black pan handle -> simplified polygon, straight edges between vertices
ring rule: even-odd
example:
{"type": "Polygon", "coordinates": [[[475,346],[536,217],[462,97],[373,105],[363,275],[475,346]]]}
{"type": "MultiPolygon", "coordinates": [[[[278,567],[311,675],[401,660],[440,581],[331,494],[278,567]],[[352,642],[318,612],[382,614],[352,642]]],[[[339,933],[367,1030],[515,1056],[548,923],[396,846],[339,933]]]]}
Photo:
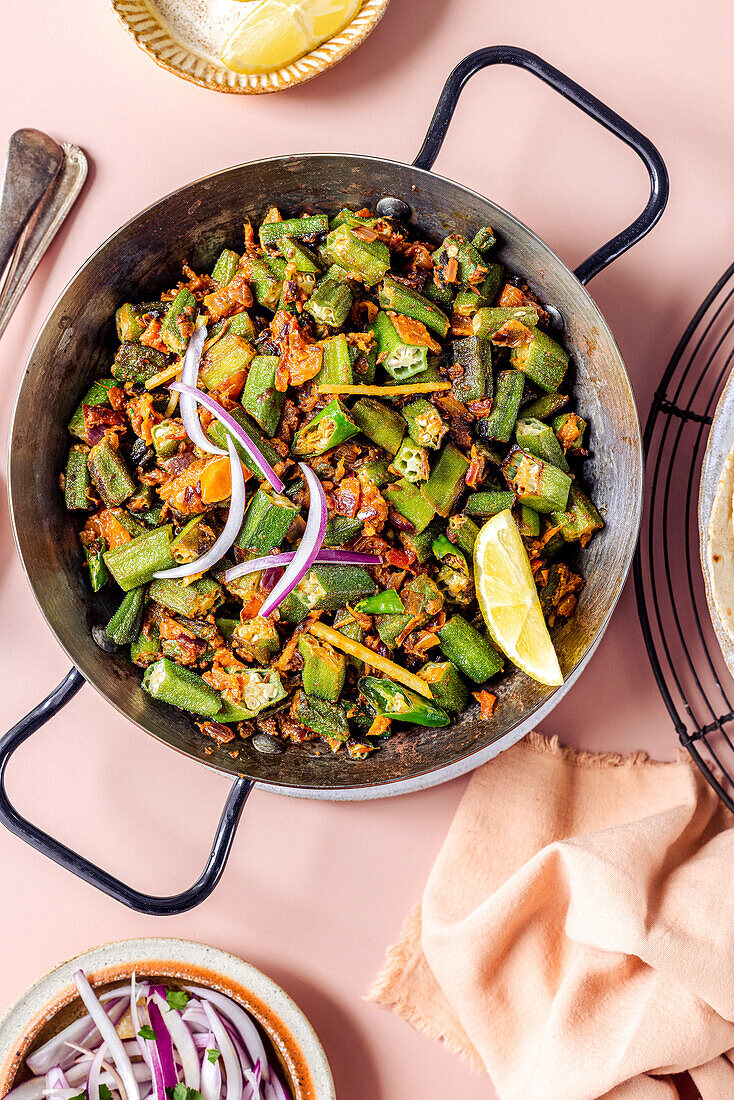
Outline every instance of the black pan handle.
{"type": "Polygon", "coordinates": [[[422,146],[414,162],[415,167],[427,170],[431,169],[441,148],[463,87],[475,73],[491,65],[506,64],[520,67],[542,80],[633,149],[645,164],[650,178],[651,190],[647,206],[635,221],[596,251],[575,270],[576,277],[584,285],[649,232],[659,219],[666,205],[669,193],[668,173],[662,157],[651,141],[593,95],[538,56],[521,48],[508,46],[495,46],[480,49],[467,56],[452,71],[445,84],[422,146]]]}
{"type": "Polygon", "coordinates": [[[33,733],[50,719],[73,698],[86,681],[77,668],[72,668],[62,682],[39,704],[6,733],[0,742],[0,821],[13,833],[34,848],[77,876],[135,911],[150,915],[174,915],[188,911],[206,899],[216,886],[225,868],[240,817],[253,783],[243,777],[236,778],[229,793],[204,870],[192,887],[178,894],[166,897],[150,896],[129,886],[91,862],[31,823],[18,812],[9,800],[5,786],[5,772],[12,755],[33,733]]]}

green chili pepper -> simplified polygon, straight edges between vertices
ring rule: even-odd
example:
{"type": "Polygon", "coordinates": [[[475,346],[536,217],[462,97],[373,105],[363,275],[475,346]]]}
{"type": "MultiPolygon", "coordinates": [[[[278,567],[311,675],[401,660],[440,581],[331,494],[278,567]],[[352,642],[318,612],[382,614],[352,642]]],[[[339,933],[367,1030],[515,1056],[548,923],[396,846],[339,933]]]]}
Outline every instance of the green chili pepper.
{"type": "Polygon", "coordinates": [[[499,371],[496,382],[496,393],[489,416],[476,421],[476,430],[481,439],[509,442],[514,427],[523,393],[525,381],[523,373],[518,370],[499,371]]]}
{"type": "Polygon", "coordinates": [[[491,341],[474,336],[452,341],[452,347],[454,363],[463,369],[463,373],[452,379],[452,392],[461,403],[480,399],[492,395],[492,362],[491,341]]]}
{"type": "Polygon", "coordinates": [[[522,409],[522,414],[524,418],[534,418],[540,420],[546,420],[553,416],[565,407],[569,399],[567,395],[563,395],[556,392],[545,393],[536,399],[532,401],[522,409]]]}
{"type": "Polygon", "coordinates": [[[303,689],[307,695],[334,702],[338,700],[345,683],[346,669],[346,661],[343,655],[327,644],[319,641],[310,634],[304,633],[299,636],[299,652],[304,662],[302,673],[303,689]]]}
{"type": "Polygon", "coordinates": [[[119,384],[115,378],[96,380],[86,393],[77,408],[68,425],[69,432],[74,436],[83,440],[85,436],[84,406],[96,407],[102,405],[109,404],[109,390],[119,384]]]}
{"type": "Polygon", "coordinates": [[[235,275],[241,257],[235,252],[225,248],[220,254],[212,271],[212,280],[220,286],[225,286],[229,284],[235,275]]]}
{"type": "Polygon", "coordinates": [[[361,677],[358,683],[358,689],[378,715],[423,726],[434,727],[442,727],[451,723],[448,714],[438,706],[415,692],[390,680],[371,676],[361,677]]]}
{"type": "Polygon", "coordinates": [[[176,664],[168,658],[164,657],[149,666],[146,670],[142,684],[143,690],[158,700],[206,717],[215,717],[222,709],[222,700],[218,692],[213,689],[197,674],[176,664]]]}
{"type": "Polygon", "coordinates": [[[278,429],[286,394],[275,389],[275,377],[279,359],[275,356],[255,356],[250,363],[242,399],[242,404],[245,410],[259,425],[268,436],[272,437],[278,429]]]}
{"type": "Polygon", "coordinates": [[[391,318],[385,311],[379,311],[371,328],[376,341],[377,349],[377,358],[390,376],[400,383],[424,372],[428,364],[428,350],[426,346],[405,340],[399,335],[391,318]]]}
{"type": "Polygon", "coordinates": [[[356,612],[367,614],[403,613],[405,609],[403,602],[397,592],[392,589],[387,589],[381,592],[376,593],[359,602],[355,607],[356,612]]]}
{"type": "Polygon", "coordinates": [[[345,334],[338,334],[323,341],[323,355],[322,366],[315,380],[315,385],[353,385],[353,370],[349,347],[345,334]]]}
{"type": "Polygon", "coordinates": [[[346,320],[352,305],[352,295],[348,285],[332,277],[327,274],[318,284],[305,305],[305,310],[313,316],[316,321],[334,328],[340,328],[346,320]]]}
{"type": "Polygon", "coordinates": [[[442,440],[448,429],[438,410],[430,401],[420,397],[412,400],[402,408],[402,414],[407,422],[409,435],[413,442],[422,447],[438,450],[442,440]]]}
{"type": "Polygon", "coordinates": [[[465,515],[455,515],[450,517],[447,531],[449,540],[457,546],[461,551],[470,556],[473,554],[474,544],[479,533],[479,529],[470,517],[465,515]]]}
{"type": "Polygon", "coordinates": [[[464,478],[469,466],[468,460],[452,443],[448,443],[444,448],[427,482],[422,485],[420,490],[425,499],[438,514],[446,518],[450,515],[458,498],[464,487],[464,478]]]}
{"type": "Polygon", "coordinates": [[[328,218],[324,215],[314,215],[301,218],[296,218],[279,221],[265,222],[261,225],[259,233],[261,244],[265,246],[277,243],[284,237],[303,239],[309,239],[328,231],[328,218]]]}
{"type": "Polygon", "coordinates": [[[344,708],[340,705],[329,701],[308,695],[303,691],[298,691],[291,712],[293,718],[298,722],[322,737],[339,740],[343,742],[349,738],[349,728],[344,708]]]}
{"type": "Polygon", "coordinates": [[[455,713],[460,713],[465,710],[469,702],[469,693],[468,689],[455,665],[449,661],[429,662],[420,669],[417,675],[429,685],[435,703],[444,710],[455,713]]]}
{"type": "Polygon", "coordinates": [[[64,492],[66,509],[71,510],[89,510],[92,506],[92,502],[89,498],[91,483],[87,462],[90,448],[80,444],[75,444],[70,449],[65,470],[65,479],[64,492]]]}
{"type": "Polygon", "coordinates": [[[584,543],[598,530],[604,527],[604,522],[599,512],[586,495],[575,485],[570,486],[569,503],[565,509],[552,512],[551,520],[560,527],[560,533],[563,539],[567,542],[579,541],[584,543]]]}
{"type": "Polygon", "coordinates": [[[121,504],[135,492],[136,484],[119,452],[111,443],[108,437],[104,437],[101,441],[90,449],[87,458],[88,473],[104,503],[109,507],[121,504]]]}
{"type": "Polygon", "coordinates": [[[522,416],[516,423],[515,434],[518,445],[542,460],[551,463],[568,474],[569,467],[563,450],[552,427],[534,418],[522,416]]]}
{"type": "Polygon", "coordinates": [[[205,576],[185,585],[179,578],[155,579],[150,585],[148,594],[149,598],[171,611],[191,619],[200,618],[213,611],[224,602],[225,595],[220,585],[209,577],[205,576]]]}
{"type": "Polygon", "coordinates": [[[360,429],[339,400],[335,399],[327,405],[309,422],[295,434],[291,447],[291,454],[302,456],[318,456],[339,445],[358,433],[360,429]]]}
{"type": "Polygon", "coordinates": [[[352,229],[343,224],[328,233],[325,246],[325,253],[329,260],[343,268],[353,277],[359,279],[370,286],[377,284],[390,268],[390,254],[386,245],[379,241],[365,242],[356,237],[352,229]]]}
{"type": "Polygon", "coordinates": [[[117,384],[127,382],[145,383],[150,378],[164,369],[168,364],[168,358],[155,348],[128,342],[124,342],[119,346],[111,371],[117,384]]]}
{"type": "Polygon", "coordinates": [[[482,683],[502,670],[504,666],[504,660],[501,654],[473,627],[459,615],[455,615],[437,632],[441,649],[448,659],[466,675],[476,683],[482,683]]]}
{"type": "Polygon", "coordinates": [[[542,461],[522,448],[516,446],[511,449],[502,467],[502,472],[509,486],[522,503],[541,513],[561,512],[565,510],[571,484],[571,478],[557,467],[542,461]]]}
{"type": "Polygon", "coordinates": [[[334,610],[345,607],[376,591],[376,585],[365,569],[355,566],[319,565],[314,566],[279,606],[280,621],[295,623],[301,622],[311,610],[334,610]]]}
{"type": "Polygon", "coordinates": [[[552,422],[552,428],[564,452],[570,452],[576,454],[584,450],[584,437],[587,427],[586,421],[575,413],[566,413],[554,418],[552,422]]]}
{"type": "Polygon", "coordinates": [[[421,294],[388,276],[386,276],[380,288],[378,298],[381,307],[420,322],[443,338],[448,334],[449,320],[445,313],[421,294]]]}
{"type": "Polygon", "coordinates": [[[420,534],[427,526],[435,514],[435,509],[417,487],[406,480],[402,479],[381,491],[383,498],[402,516],[412,525],[414,534],[420,534]]]}
{"type": "Polygon", "coordinates": [[[399,412],[374,399],[366,397],[358,400],[351,409],[351,416],[361,432],[369,439],[392,455],[396,455],[406,430],[406,421],[399,412]]]}
{"type": "Polygon", "coordinates": [[[107,582],[109,578],[109,574],[105,565],[103,556],[107,546],[106,542],[104,538],[100,538],[93,546],[85,547],[85,553],[90,579],[92,590],[95,592],[99,591],[107,582]]]}
{"type": "Polygon", "coordinates": [[[521,370],[537,385],[549,392],[555,392],[563,379],[570,357],[559,344],[543,332],[536,330],[530,342],[511,349],[510,358],[513,367],[521,370]]]}
{"type": "Polygon", "coordinates": [[[394,473],[412,483],[426,481],[430,475],[430,468],[427,451],[413,442],[410,438],[405,438],[402,443],[390,467],[394,473]]]}
{"type": "Polygon", "coordinates": [[[513,493],[496,488],[470,494],[464,507],[464,512],[470,516],[490,517],[514,506],[515,498],[513,493]]]}
{"type": "Polygon", "coordinates": [[[105,632],[110,639],[119,645],[131,643],[139,634],[145,602],[145,587],[141,586],[127,592],[117,610],[105,628],[105,632]]]}

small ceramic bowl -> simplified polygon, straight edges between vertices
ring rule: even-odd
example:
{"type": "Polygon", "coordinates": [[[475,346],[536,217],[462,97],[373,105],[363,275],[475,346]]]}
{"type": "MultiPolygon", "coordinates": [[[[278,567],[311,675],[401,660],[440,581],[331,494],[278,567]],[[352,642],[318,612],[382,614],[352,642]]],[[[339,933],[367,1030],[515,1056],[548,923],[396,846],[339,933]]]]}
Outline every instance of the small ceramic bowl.
{"type": "Polygon", "coordinates": [[[196,942],[157,937],[126,940],[97,947],[59,966],[35,982],[0,1018],[0,1096],[4,1096],[14,1083],[21,1083],[27,1071],[22,1068],[24,1056],[84,1012],[71,976],[81,967],[94,987],[101,988],[130,979],[133,971],[139,976],[199,984],[220,991],[239,1003],[257,1022],[269,1041],[270,1051],[294,1100],[337,1100],[326,1055],[307,1019],[283,990],[259,970],[227,952],[196,942]]]}
{"type": "Polygon", "coordinates": [[[386,11],[389,0],[364,0],[358,13],[342,31],[293,63],[276,71],[262,74],[238,74],[227,68],[218,57],[222,46],[244,15],[236,10],[240,5],[227,0],[111,0],[113,9],[123,25],[142,49],[159,65],[173,74],[204,87],[225,93],[242,94],[261,94],[279,91],[305,82],[334,66],[359,46],[375,28],[386,11]]]}

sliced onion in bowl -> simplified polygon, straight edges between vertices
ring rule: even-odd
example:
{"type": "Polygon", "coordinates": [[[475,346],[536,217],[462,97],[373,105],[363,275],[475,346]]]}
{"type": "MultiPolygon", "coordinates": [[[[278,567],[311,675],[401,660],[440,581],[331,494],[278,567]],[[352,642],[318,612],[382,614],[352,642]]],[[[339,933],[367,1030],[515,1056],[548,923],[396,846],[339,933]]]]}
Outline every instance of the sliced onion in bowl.
{"type": "Polygon", "coordinates": [[[123,1081],[128,1100],[140,1100],[138,1085],[128,1056],[113,1024],[94,993],[83,971],[78,969],[73,977],[83,1003],[92,1017],[103,1040],[107,1044],[111,1056],[123,1081]]]}

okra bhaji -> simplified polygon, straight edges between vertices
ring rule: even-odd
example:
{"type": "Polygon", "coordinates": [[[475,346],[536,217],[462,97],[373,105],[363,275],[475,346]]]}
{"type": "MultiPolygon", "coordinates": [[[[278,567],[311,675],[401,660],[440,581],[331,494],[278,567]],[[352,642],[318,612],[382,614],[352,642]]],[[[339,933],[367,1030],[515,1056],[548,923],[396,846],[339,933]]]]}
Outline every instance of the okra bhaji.
{"type": "Polygon", "coordinates": [[[80,520],[79,535],[93,592],[111,585],[122,598],[103,634],[110,647],[129,646],[131,660],[143,670],[142,688],[156,699],[188,711],[204,734],[234,751],[243,738],[278,752],[288,743],[318,742],[359,760],[379,747],[397,721],[441,728],[477,699],[486,719],[496,704],[491,682],[502,674],[506,659],[485,628],[476,593],[472,554],[480,526],[511,509],[548,626],[572,615],[583,580],[572,568],[573,555],[604,523],[579,484],[575,466],[585,454],[587,426],[562,391],[569,357],[555,335],[551,316],[524,283],[492,258],[496,239],[488,226],[470,240],[452,233],[437,248],[366,209],[288,218],[272,207],[257,233],[247,221],[239,253],[225,248],[210,274],[183,267],[183,279],[155,301],[122,304],[115,314],[119,346],[109,372],[85,393],[68,426],[73,440],[61,482],[67,506],[80,520]]]}

